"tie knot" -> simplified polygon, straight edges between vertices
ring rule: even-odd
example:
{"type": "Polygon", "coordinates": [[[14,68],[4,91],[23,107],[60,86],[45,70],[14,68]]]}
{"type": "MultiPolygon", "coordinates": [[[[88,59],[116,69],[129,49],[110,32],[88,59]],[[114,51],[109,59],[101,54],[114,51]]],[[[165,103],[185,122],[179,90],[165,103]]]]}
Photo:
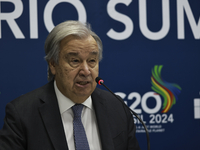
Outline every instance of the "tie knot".
{"type": "Polygon", "coordinates": [[[74,104],[76,105],[72,106],[73,114],[74,112],[74,117],[81,117],[82,109],[83,109],[83,105],[81,104],[74,104]]]}

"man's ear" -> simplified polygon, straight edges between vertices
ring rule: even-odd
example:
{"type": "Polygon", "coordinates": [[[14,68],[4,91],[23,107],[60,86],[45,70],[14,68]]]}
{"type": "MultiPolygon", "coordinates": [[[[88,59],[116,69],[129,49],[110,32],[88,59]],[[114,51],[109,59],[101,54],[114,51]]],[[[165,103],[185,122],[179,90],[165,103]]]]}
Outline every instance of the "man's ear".
{"type": "Polygon", "coordinates": [[[56,65],[54,61],[52,60],[51,60],[48,62],[49,66],[50,69],[52,74],[55,75],[56,73],[56,65]]]}

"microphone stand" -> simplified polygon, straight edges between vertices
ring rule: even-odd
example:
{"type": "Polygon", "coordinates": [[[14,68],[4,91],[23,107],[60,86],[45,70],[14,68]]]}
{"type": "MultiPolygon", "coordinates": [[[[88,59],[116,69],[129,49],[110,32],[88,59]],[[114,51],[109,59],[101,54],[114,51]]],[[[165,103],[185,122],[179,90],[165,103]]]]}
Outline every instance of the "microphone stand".
{"type": "Polygon", "coordinates": [[[124,102],[125,101],[123,101],[116,95],[104,84],[102,79],[100,79],[97,83],[104,86],[109,92],[113,94],[113,96],[114,96],[125,106],[129,109],[132,114],[136,116],[136,117],[142,124],[146,132],[147,142],[147,146],[148,150],[150,150],[150,140],[148,130],[145,125],[143,121],[141,119],[137,114],[138,113],[136,113],[127,106],[124,102]]]}

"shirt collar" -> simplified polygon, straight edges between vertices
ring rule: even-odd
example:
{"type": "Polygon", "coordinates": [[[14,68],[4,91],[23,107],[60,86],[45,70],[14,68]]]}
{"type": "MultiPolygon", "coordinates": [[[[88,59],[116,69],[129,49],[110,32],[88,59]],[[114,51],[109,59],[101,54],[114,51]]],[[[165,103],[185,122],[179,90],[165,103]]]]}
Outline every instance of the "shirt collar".
{"type": "MultiPolygon", "coordinates": [[[[58,88],[56,84],[56,81],[54,81],[54,87],[57,98],[60,111],[60,115],[61,114],[72,107],[73,106],[76,104],[71,100],[62,94],[58,88]]],[[[91,96],[89,96],[82,104],[87,107],[91,109],[92,111],[93,109],[93,108],[91,96]]]]}

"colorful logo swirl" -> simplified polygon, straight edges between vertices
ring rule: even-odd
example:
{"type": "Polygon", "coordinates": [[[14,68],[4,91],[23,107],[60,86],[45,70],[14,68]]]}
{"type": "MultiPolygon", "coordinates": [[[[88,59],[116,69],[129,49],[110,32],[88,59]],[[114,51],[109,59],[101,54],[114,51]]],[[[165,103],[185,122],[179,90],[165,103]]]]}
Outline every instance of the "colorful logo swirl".
{"type": "Polygon", "coordinates": [[[152,87],[151,87],[156,93],[161,95],[164,99],[163,108],[162,113],[167,113],[172,107],[176,102],[178,99],[178,95],[180,94],[181,88],[179,85],[173,83],[169,83],[162,79],[161,74],[161,72],[163,65],[156,65],[152,71],[151,81],[152,87]]]}

